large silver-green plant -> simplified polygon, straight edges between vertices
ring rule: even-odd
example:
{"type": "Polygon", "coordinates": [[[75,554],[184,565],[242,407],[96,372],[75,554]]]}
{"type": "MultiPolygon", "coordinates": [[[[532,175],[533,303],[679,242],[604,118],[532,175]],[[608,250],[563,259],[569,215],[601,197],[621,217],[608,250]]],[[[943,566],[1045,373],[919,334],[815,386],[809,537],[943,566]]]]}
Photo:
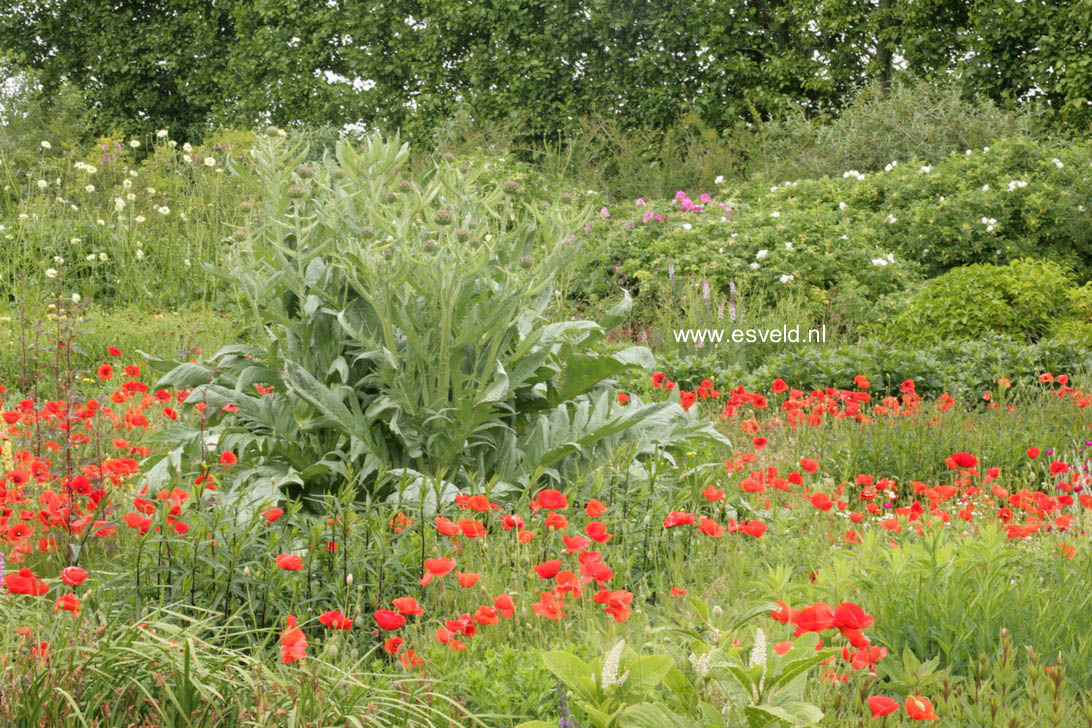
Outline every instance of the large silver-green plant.
{"type": "MultiPolygon", "coordinates": [[[[250,186],[254,209],[245,231],[238,231],[228,269],[214,272],[229,278],[267,341],[266,347],[227,346],[207,361],[167,366],[158,386],[195,387],[187,403],[208,402],[208,414],[232,403],[239,412],[221,419],[218,414],[203,431],[177,424],[166,433],[179,447],[203,447],[214,438],[250,458],[241,476],[256,494],[290,484],[311,492],[351,480],[371,491],[405,496],[441,498],[463,487],[522,487],[541,479],[556,479],[626,447],[638,461],[643,454],[667,451],[695,437],[727,441],[673,403],[618,403],[609,380],[627,367],[653,367],[651,353],[641,346],[618,350],[605,344],[605,334],[628,315],[628,295],[601,321],[548,322],[553,278],[574,252],[572,232],[585,222],[589,211],[526,197],[518,182],[484,183],[488,162],[461,164],[443,160],[415,179],[406,170],[407,146],[373,137],[357,147],[344,140],[330,157],[308,164],[306,147],[273,137],[255,147],[252,165],[232,169],[250,186]]],[[[173,459],[167,456],[152,476],[167,476],[173,459]]]]}

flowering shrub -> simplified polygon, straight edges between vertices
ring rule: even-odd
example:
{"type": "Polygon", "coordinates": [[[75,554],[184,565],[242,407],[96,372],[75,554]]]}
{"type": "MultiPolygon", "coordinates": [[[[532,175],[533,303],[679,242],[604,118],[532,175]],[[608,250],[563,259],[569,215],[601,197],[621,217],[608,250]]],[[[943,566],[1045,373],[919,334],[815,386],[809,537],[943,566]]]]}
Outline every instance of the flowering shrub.
{"type": "MultiPolygon", "coordinates": [[[[1044,257],[1075,267],[1081,281],[1092,271],[1092,257],[1088,256],[1092,200],[1086,183],[1092,155],[1081,145],[1053,146],[1017,139],[956,155],[934,165],[896,159],[880,172],[847,171],[840,177],[791,181],[767,187],[752,183],[734,189],[708,190],[709,203],[645,202],[615,206],[610,219],[593,223],[592,259],[582,289],[602,292],[607,281],[620,280],[635,289],[657,291],[673,278],[707,280],[725,296],[731,279],[776,298],[779,292],[799,291],[817,307],[834,306],[849,294],[871,301],[952,267],[977,263],[1005,264],[1020,257],[1044,257]]],[[[867,320],[874,311],[857,303],[846,311],[858,322],[867,320]]]]}

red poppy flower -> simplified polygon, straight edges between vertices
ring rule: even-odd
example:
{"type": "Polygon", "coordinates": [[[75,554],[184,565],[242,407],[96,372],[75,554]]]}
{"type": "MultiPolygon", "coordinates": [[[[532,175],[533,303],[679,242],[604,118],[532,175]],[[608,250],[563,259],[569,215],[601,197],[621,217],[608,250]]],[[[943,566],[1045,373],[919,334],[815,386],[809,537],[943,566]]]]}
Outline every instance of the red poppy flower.
{"type": "Polygon", "coordinates": [[[62,570],[61,575],[62,582],[69,586],[76,586],[85,582],[88,577],[88,572],[80,567],[70,566],[62,570]]]}
{"type": "Polygon", "coordinates": [[[814,474],[818,468],[818,463],[815,461],[808,458],[802,458],[800,462],[801,468],[810,474],[814,474]]]}
{"type": "Polygon", "coordinates": [[[407,596],[393,599],[392,602],[393,606],[404,616],[418,616],[424,614],[424,609],[418,603],[414,597],[407,596]]]}
{"type": "Polygon", "coordinates": [[[782,393],[788,389],[788,384],[782,379],[778,378],[773,381],[772,388],[773,392],[778,394],[782,393]]]}
{"type": "Polygon", "coordinates": [[[578,553],[589,547],[591,542],[587,539],[580,536],[575,536],[571,537],[564,533],[562,537],[566,547],[565,553],[578,553]]]}
{"type": "Polygon", "coordinates": [[[767,530],[767,526],[763,522],[755,520],[751,520],[744,523],[740,524],[739,530],[746,534],[756,538],[761,538],[767,530]]]}
{"type": "Polygon", "coordinates": [[[713,538],[720,538],[724,532],[724,527],[705,516],[702,516],[698,527],[701,532],[706,535],[713,538]]]}
{"type": "Polygon", "coordinates": [[[42,580],[33,574],[29,568],[22,568],[16,573],[8,574],[3,577],[3,581],[5,585],[11,593],[34,596],[42,596],[49,592],[49,586],[42,580]]]}
{"type": "Polygon", "coordinates": [[[870,711],[872,712],[873,720],[892,714],[898,711],[900,706],[895,700],[885,696],[871,696],[867,701],[870,711]]]}
{"type": "Polygon", "coordinates": [[[547,530],[553,529],[554,530],[561,531],[568,528],[568,520],[562,515],[558,513],[550,513],[548,517],[545,520],[544,525],[547,530]]]}
{"type": "Polygon", "coordinates": [[[497,608],[489,606],[480,606],[475,612],[473,616],[474,621],[483,626],[488,626],[497,624],[499,622],[497,608]]]}
{"type": "Polygon", "coordinates": [[[535,614],[546,619],[554,621],[559,621],[564,618],[564,602],[549,592],[542,593],[539,601],[533,603],[532,608],[535,614]]]}
{"type": "Polygon", "coordinates": [[[297,621],[295,615],[290,615],[287,619],[286,628],[280,633],[280,640],[282,648],[282,659],[285,664],[289,664],[306,657],[306,651],[308,644],[304,634],[297,626],[297,621]]]}
{"type": "Polygon", "coordinates": [[[874,620],[872,616],[865,613],[861,607],[852,603],[844,602],[835,607],[834,612],[834,627],[848,629],[865,629],[873,625],[874,620]]]}
{"type": "Polygon", "coordinates": [[[426,559],[424,563],[426,571],[421,581],[421,586],[426,586],[432,582],[434,578],[438,578],[443,576],[453,570],[456,564],[454,560],[446,558],[440,558],[438,559],[426,559]]]}
{"type": "Polygon", "coordinates": [[[835,627],[835,612],[827,603],[819,602],[807,608],[794,612],[791,617],[791,622],[798,627],[793,636],[798,637],[807,632],[821,632],[835,627]]]}
{"type": "Polygon", "coordinates": [[[978,465],[978,461],[977,457],[969,453],[961,452],[952,455],[952,459],[958,467],[967,469],[976,467],[978,465]]]}
{"type": "Polygon", "coordinates": [[[608,509],[607,506],[598,500],[592,498],[586,506],[585,511],[589,518],[596,519],[600,518],[608,509]]]}
{"type": "Polygon", "coordinates": [[[602,522],[594,521],[586,525],[585,529],[588,536],[597,543],[602,544],[608,542],[613,536],[607,532],[606,527],[602,522]]]}
{"type": "Polygon", "coordinates": [[[510,620],[514,617],[515,606],[511,596],[506,594],[496,597],[493,601],[494,606],[497,608],[501,615],[510,620]]]}
{"type": "Polygon", "coordinates": [[[533,510],[560,510],[568,507],[568,500],[561,492],[555,489],[544,489],[530,505],[533,510]]]}
{"type": "Polygon", "coordinates": [[[539,564],[534,567],[534,569],[538,576],[543,579],[553,579],[559,571],[561,566],[561,560],[551,560],[539,564]]]}
{"type": "Polygon", "coordinates": [[[394,637],[387,639],[384,643],[384,650],[392,655],[397,655],[404,641],[402,638],[394,637]]]}
{"type": "Polygon", "coordinates": [[[481,576],[479,573],[464,573],[456,571],[457,578],[461,587],[466,588],[471,588],[480,580],[481,576]]]}
{"type": "Polygon", "coordinates": [[[391,610],[387,610],[383,609],[374,611],[374,618],[380,629],[388,631],[393,631],[398,629],[405,625],[407,620],[403,615],[391,610]]]}
{"type": "Polygon", "coordinates": [[[352,620],[349,620],[341,611],[327,611],[321,615],[319,619],[320,623],[332,629],[339,630],[351,630],[353,625],[352,620]]]}
{"type": "Polygon", "coordinates": [[[237,456],[233,452],[229,451],[224,451],[221,455],[219,460],[221,464],[227,467],[230,467],[238,462],[237,456]]]}
{"type": "Polygon", "coordinates": [[[923,721],[930,721],[939,719],[931,702],[927,699],[921,696],[909,696],[905,702],[905,709],[909,717],[914,720],[923,721]]]}
{"type": "Polygon", "coordinates": [[[122,357],[122,352],[115,347],[108,347],[108,352],[110,356],[115,357],[122,357]]]}
{"type": "Polygon", "coordinates": [[[617,396],[619,404],[623,405],[627,404],[630,400],[629,395],[623,392],[619,392],[617,396]]]}
{"type": "Polygon", "coordinates": [[[684,525],[696,525],[696,520],[695,513],[679,512],[671,511],[665,519],[663,524],[665,528],[672,528],[684,525]]]}
{"type": "Polygon", "coordinates": [[[75,594],[69,593],[65,593],[56,601],[55,611],[68,611],[75,615],[79,614],[81,606],[81,601],[75,594]]]}
{"type": "Polygon", "coordinates": [[[276,564],[278,568],[288,571],[301,571],[304,567],[304,563],[301,557],[297,555],[293,555],[282,553],[276,557],[276,564]]]}
{"type": "Polygon", "coordinates": [[[100,379],[107,381],[113,378],[113,368],[107,364],[103,364],[99,366],[97,373],[100,379]]]}

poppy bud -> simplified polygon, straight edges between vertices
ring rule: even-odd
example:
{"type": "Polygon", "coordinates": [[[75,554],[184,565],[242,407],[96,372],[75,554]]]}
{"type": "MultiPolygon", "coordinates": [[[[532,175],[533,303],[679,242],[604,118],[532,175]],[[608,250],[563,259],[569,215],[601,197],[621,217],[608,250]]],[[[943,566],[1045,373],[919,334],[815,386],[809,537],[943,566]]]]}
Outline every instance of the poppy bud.
{"type": "Polygon", "coordinates": [[[250,571],[249,566],[244,566],[243,572],[242,572],[244,577],[248,579],[251,575],[250,571]]]}
{"type": "Polygon", "coordinates": [[[713,607],[712,613],[714,617],[720,617],[723,613],[723,609],[718,605],[713,607]]]}
{"type": "Polygon", "coordinates": [[[352,573],[348,573],[345,580],[347,586],[352,586],[354,579],[352,573]]]}

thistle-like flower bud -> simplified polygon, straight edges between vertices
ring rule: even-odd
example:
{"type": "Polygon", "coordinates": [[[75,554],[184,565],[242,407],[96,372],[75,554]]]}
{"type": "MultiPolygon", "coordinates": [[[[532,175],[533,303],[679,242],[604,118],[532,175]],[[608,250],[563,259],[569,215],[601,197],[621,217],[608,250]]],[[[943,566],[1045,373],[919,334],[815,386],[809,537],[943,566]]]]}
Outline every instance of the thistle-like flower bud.
{"type": "Polygon", "coordinates": [[[434,219],[437,225],[446,225],[451,224],[453,220],[453,216],[450,210],[446,209],[439,209],[434,212],[434,219]]]}
{"type": "Polygon", "coordinates": [[[302,165],[297,167],[295,171],[298,176],[305,179],[315,176],[315,170],[312,166],[302,165]]]}
{"type": "Polygon", "coordinates": [[[398,183],[398,190],[401,192],[406,192],[410,191],[414,187],[411,181],[407,179],[401,179],[398,183]]]}
{"type": "Polygon", "coordinates": [[[375,234],[375,230],[371,225],[366,225],[360,229],[360,236],[365,239],[371,239],[375,234]]]}
{"type": "Polygon", "coordinates": [[[502,188],[506,194],[513,195],[521,191],[521,185],[515,180],[508,179],[503,183],[502,188]]]}
{"type": "Polygon", "coordinates": [[[288,188],[288,196],[293,199],[299,199],[303,197],[305,193],[303,186],[297,183],[293,183],[288,188]]]}
{"type": "Polygon", "coordinates": [[[457,239],[461,242],[465,242],[469,239],[470,235],[470,231],[465,228],[460,228],[455,231],[455,235],[457,239]]]}

